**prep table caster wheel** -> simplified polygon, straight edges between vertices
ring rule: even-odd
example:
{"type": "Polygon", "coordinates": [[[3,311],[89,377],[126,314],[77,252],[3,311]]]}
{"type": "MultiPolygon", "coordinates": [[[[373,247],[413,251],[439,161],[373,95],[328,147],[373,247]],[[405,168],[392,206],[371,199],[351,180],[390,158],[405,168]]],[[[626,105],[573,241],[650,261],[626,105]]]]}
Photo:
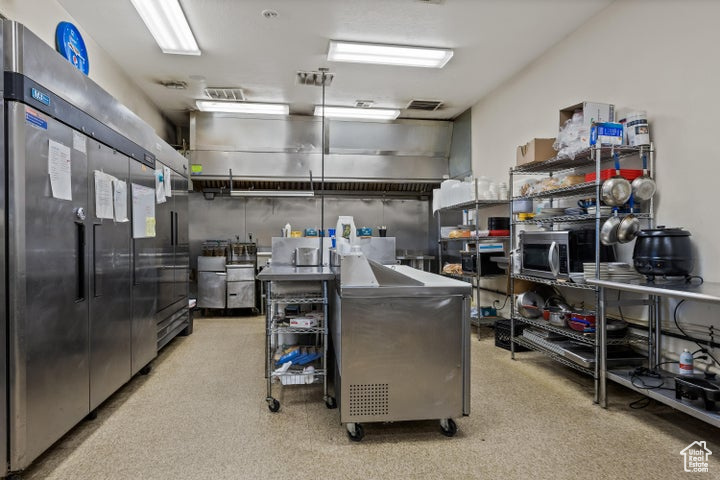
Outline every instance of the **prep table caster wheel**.
{"type": "Polygon", "coordinates": [[[22,480],[22,477],[20,473],[12,473],[5,477],[5,480],[22,480]]]}
{"type": "Polygon", "coordinates": [[[139,370],[139,373],[142,375],[148,375],[150,372],[152,368],[151,365],[148,364],[139,370]]]}
{"type": "Polygon", "coordinates": [[[336,399],[335,401],[334,397],[328,396],[325,402],[328,409],[333,409],[337,408],[336,399]]]}
{"type": "Polygon", "coordinates": [[[441,429],[442,434],[448,437],[453,437],[457,432],[457,426],[453,419],[444,419],[440,421],[441,429]]]}
{"type": "Polygon", "coordinates": [[[274,413],[279,411],[280,405],[280,403],[275,399],[271,397],[267,399],[268,405],[269,410],[274,413]]]}
{"type": "Polygon", "coordinates": [[[96,408],[95,410],[93,410],[86,415],[85,420],[91,421],[97,419],[98,414],[96,408]]]}
{"type": "Polygon", "coordinates": [[[357,423],[347,423],[346,426],[350,440],[357,442],[360,442],[364,437],[364,430],[361,424],[357,423]]]}
{"type": "Polygon", "coordinates": [[[259,313],[259,309],[257,308],[252,308],[252,314],[254,315],[258,315],[259,313]]]}

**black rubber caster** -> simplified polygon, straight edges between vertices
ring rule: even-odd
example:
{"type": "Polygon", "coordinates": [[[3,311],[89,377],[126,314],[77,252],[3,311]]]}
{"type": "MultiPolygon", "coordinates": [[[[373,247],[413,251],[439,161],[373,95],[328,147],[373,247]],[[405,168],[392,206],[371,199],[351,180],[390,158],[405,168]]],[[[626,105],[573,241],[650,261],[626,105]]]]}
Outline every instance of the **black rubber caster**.
{"type": "Polygon", "coordinates": [[[457,432],[457,426],[453,419],[449,419],[445,420],[441,420],[441,433],[447,437],[454,437],[457,432]]]}
{"type": "Polygon", "coordinates": [[[357,423],[355,424],[347,424],[347,429],[350,440],[356,442],[360,442],[364,437],[364,430],[361,424],[357,423]]]}
{"type": "Polygon", "coordinates": [[[268,407],[270,411],[274,413],[279,411],[280,405],[280,404],[276,399],[272,398],[273,399],[268,399],[268,407]]]}
{"type": "Polygon", "coordinates": [[[97,410],[94,410],[92,411],[86,415],[85,420],[87,420],[91,421],[97,419],[98,413],[97,415],[97,410]]]}
{"type": "Polygon", "coordinates": [[[252,314],[254,315],[258,315],[260,311],[259,310],[258,308],[252,308],[252,314]]]}
{"type": "Polygon", "coordinates": [[[5,476],[5,480],[22,480],[22,477],[20,473],[10,473],[6,478],[5,476]]]}
{"type": "Polygon", "coordinates": [[[152,368],[151,365],[148,364],[139,370],[139,374],[142,375],[147,375],[151,372],[152,368]]]}
{"type": "Polygon", "coordinates": [[[334,397],[332,397],[328,396],[325,402],[328,409],[336,409],[337,407],[336,401],[334,397]]]}

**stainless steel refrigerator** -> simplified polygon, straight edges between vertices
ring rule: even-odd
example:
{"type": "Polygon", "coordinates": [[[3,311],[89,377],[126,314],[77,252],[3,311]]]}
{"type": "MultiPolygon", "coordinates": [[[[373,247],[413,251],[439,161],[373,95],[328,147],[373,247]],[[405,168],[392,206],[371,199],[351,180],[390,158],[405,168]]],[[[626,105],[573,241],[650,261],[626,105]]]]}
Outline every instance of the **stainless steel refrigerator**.
{"type": "Polygon", "coordinates": [[[0,436],[0,475],[23,470],[44,451],[90,413],[157,355],[160,321],[172,316],[172,329],[162,335],[165,342],[188,327],[186,255],[181,245],[187,238],[187,161],[155,135],[154,131],[19,23],[2,21],[3,76],[2,136],[6,158],[0,172],[2,224],[0,266],[7,275],[0,275],[0,292],[7,308],[0,311],[0,348],[8,350],[1,355],[0,381],[4,394],[0,396],[0,417],[5,434],[0,436]],[[141,213],[134,208],[133,189],[155,187],[156,156],[176,169],[177,193],[169,212],[158,209],[147,223],[147,235],[140,238],[133,231],[133,219],[141,213]],[[99,217],[106,191],[96,187],[96,171],[126,183],[126,190],[112,190],[112,201],[126,204],[128,220],[99,217]],[[186,269],[171,281],[172,302],[164,306],[160,293],[163,287],[161,270],[170,261],[174,272],[186,269]],[[165,213],[173,220],[169,228],[156,216],[165,213]],[[169,260],[163,257],[167,247],[173,251],[169,260]]]}

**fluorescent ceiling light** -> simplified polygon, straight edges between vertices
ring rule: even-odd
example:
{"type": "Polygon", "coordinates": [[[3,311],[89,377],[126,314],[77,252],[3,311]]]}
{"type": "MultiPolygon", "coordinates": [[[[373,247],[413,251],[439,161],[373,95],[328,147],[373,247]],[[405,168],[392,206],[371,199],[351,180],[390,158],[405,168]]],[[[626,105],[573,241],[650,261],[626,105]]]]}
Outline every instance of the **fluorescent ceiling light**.
{"type": "Polygon", "coordinates": [[[314,197],[314,191],[293,191],[289,190],[285,191],[279,190],[233,190],[230,194],[231,196],[248,197],[314,197]]]}
{"type": "MultiPolygon", "coordinates": [[[[324,109],[326,118],[346,118],[369,119],[373,119],[392,120],[397,118],[400,114],[400,109],[394,109],[368,108],[346,107],[338,107],[326,106],[324,109]]],[[[317,116],[323,116],[323,106],[315,106],[314,115],[317,116]]]]}
{"type": "Polygon", "coordinates": [[[390,65],[435,68],[441,68],[453,57],[453,50],[441,48],[430,48],[411,46],[406,46],[348,42],[331,40],[328,53],[328,61],[381,64],[390,65]]]}
{"type": "Polygon", "coordinates": [[[191,30],[187,20],[181,8],[178,0],[130,0],[163,52],[169,54],[192,55],[200,55],[201,52],[191,30]]]}
{"type": "Polygon", "coordinates": [[[289,106],[285,104],[253,103],[243,102],[231,102],[211,101],[199,100],[195,102],[199,111],[210,112],[247,113],[254,114],[288,115],[289,111],[289,106]]]}

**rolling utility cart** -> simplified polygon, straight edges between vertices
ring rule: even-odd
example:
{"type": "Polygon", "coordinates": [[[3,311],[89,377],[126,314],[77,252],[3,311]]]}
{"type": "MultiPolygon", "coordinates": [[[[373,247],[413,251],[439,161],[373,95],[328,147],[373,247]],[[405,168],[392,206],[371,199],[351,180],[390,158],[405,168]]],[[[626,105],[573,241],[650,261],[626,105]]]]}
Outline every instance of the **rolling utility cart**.
{"type": "Polygon", "coordinates": [[[267,390],[266,401],[271,412],[278,412],[281,403],[272,395],[273,383],[278,383],[284,387],[323,383],[323,398],[328,408],[336,408],[335,398],[328,394],[327,369],[328,337],[328,283],[335,277],[329,268],[314,267],[272,266],[264,268],[257,278],[264,282],[267,302],[266,315],[266,368],[267,390]]]}

